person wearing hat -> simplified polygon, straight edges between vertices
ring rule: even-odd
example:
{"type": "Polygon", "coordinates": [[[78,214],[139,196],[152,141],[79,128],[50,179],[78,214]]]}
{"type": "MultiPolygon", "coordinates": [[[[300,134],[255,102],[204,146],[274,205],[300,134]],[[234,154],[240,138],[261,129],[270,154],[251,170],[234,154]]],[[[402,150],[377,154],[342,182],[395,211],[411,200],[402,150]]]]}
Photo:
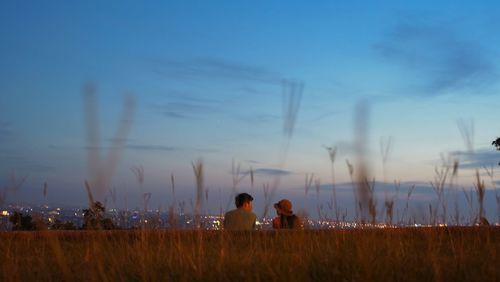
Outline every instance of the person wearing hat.
{"type": "Polygon", "coordinates": [[[235,197],[235,201],[236,209],[227,212],[224,217],[223,225],[225,230],[236,231],[248,231],[255,230],[256,224],[256,215],[252,212],[253,206],[252,202],[254,197],[246,193],[240,193],[235,197]]]}
{"type": "Polygon", "coordinates": [[[274,204],[274,209],[275,207],[278,216],[274,218],[272,222],[273,226],[273,229],[298,229],[303,228],[300,219],[293,213],[292,208],[292,202],[287,199],[283,199],[278,202],[274,204]]]}

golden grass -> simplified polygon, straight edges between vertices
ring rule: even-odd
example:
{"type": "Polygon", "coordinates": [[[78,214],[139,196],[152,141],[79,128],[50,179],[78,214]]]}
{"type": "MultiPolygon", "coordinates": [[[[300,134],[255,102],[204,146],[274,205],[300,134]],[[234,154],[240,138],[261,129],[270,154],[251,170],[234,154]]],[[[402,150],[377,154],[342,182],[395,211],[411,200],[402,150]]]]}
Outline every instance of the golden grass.
{"type": "Polygon", "coordinates": [[[1,281],[221,281],[471,281],[500,281],[499,265],[500,229],[493,227],[440,228],[362,229],[344,231],[310,230],[286,232],[263,231],[243,233],[231,233],[219,231],[176,231],[154,230],[130,231],[72,231],[12,232],[0,233],[1,281]]]}

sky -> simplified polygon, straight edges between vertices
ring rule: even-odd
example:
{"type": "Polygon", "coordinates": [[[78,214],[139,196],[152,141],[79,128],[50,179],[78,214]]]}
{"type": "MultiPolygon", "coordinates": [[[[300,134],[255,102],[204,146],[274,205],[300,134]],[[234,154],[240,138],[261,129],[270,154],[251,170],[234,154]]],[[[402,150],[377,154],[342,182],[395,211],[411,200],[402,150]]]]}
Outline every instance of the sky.
{"type": "MultiPolygon", "coordinates": [[[[329,199],[332,181],[331,163],[326,147],[336,147],[333,182],[338,185],[340,206],[351,210],[350,176],[346,161],[358,165],[363,160],[382,197],[395,192],[394,181],[401,181],[402,191],[416,184],[419,192],[413,200],[421,207],[436,200],[431,184],[439,170],[456,160],[460,163],[452,194],[473,189],[473,176],[477,168],[487,185],[486,212],[491,221],[497,218],[496,186],[500,179],[494,175],[500,155],[490,143],[500,135],[494,118],[500,105],[498,75],[500,43],[500,6],[494,1],[346,1],[114,1],[49,2],[18,1],[0,4],[0,169],[0,188],[5,191],[6,202],[18,202],[87,205],[84,181],[89,181],[97,199],[104,200],[110,189],[115,189],[119,207],[140,207],[142,194],[151,193],[150,206],[164,208],[173,203],[171,179],[173,174],[177,201],[193,202],[196,184],[192,164],[203,161],[203,187],[207,190],[205,207],[210,211],[231,207],[227,203],[233,192],[251,191],[255,196],[255,206],[260,212],[264,204],[263,186],[276,187],[269,202],[291,197],[296,208],[312,214],[329,199]],[[320,190],[305,193],[305,175],[312,175],[320,190]],[[232,167],[239,167],[241,180],[234,190],[232,167]],[[137,169],[143,170],[144,182],[138,182],[137,169]],[[42,190],[45,182],[48,188],[45,197],[42,190]]],[[[463,198],[460,205],[467,211],[463,198]]]]}

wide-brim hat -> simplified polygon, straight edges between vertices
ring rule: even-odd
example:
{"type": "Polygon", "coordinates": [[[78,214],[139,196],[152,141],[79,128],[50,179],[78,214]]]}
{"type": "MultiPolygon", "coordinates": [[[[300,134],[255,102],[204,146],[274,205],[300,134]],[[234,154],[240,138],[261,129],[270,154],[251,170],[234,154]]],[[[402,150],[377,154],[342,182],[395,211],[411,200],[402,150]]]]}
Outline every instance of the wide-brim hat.
{"type": "Polygon", "coordinates": [[[287,199],[283,199],[278,202],[274,204],[274,208],[276,209],[279,214],[283,214],[284,215],[289,216],[293,215],[292,207],[292,203],[287,199]]]}

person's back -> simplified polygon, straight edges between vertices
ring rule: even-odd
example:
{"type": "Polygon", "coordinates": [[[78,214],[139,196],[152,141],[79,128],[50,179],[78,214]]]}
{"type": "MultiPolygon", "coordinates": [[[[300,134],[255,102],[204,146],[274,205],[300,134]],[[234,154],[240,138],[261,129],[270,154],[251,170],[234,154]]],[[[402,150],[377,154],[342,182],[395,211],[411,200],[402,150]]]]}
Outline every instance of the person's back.
{"type": "Polygon", "coordinates": [[[272,221],[272,225],[273,229],[303,229],[302,222],[299,217],[294,214],[292,210],[292,204],[288,199],[283,199],[273,205],[276,210],[277,216],[272,221]]]}
{"type": "Polygon", "coordinates": [[[225,230],[236,231],[240,231],[255,230],[256,216],[252,211],[253,207],[252,203],[253,197],[246,193],[240,193],[235,198],[235,204],[237,208],[226,213],[224,219],[223,225],[225,230]]]}
{"type": "Polygon", "coordinates": [[[273,219],[272,223],[273,229],[302,229],[302,223],[299,217],[295,215],[288,216],[284,215],[281,215],[273,219]]]}
{"type": "Polygon", "coordinates": [[[252,212],[241,209],[235,209],[226,213],[224,219],[224,229],[229,230],[236,231],[253,230],[255,229],[256,215],[252,212]]]}

